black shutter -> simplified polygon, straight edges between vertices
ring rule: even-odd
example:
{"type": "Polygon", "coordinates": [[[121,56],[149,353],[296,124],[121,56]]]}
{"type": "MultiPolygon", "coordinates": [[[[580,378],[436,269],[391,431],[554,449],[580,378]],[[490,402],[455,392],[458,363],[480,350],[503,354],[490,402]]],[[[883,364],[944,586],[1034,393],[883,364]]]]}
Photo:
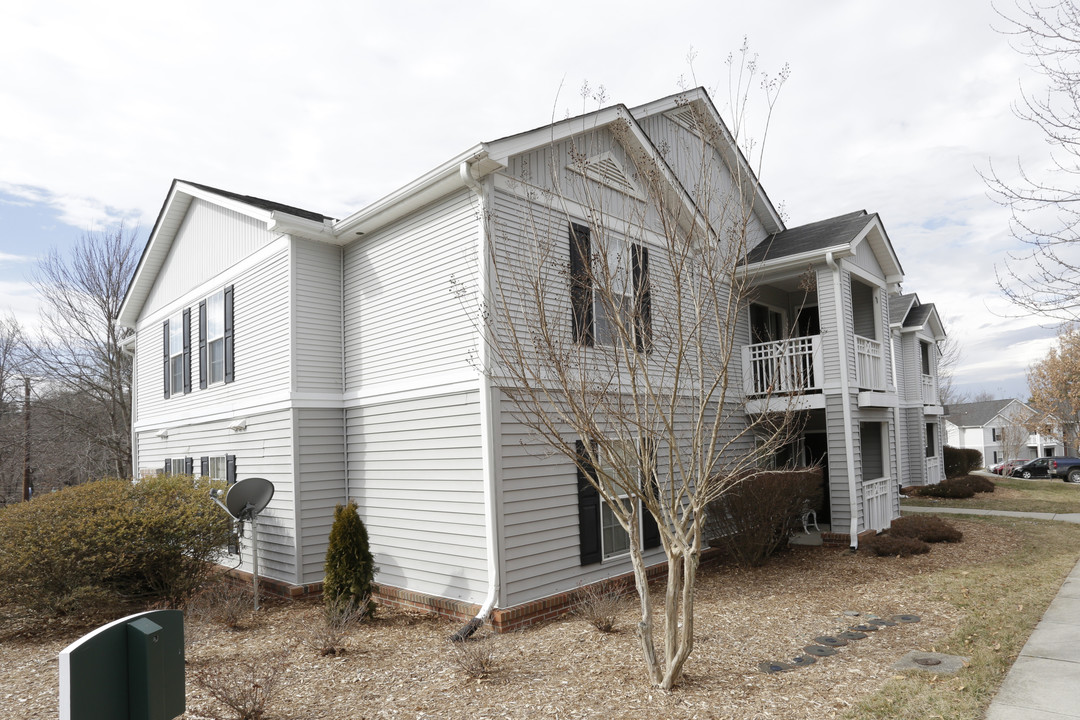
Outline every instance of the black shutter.
{"type": "Polygon", "coordinates": [[[577,476],[579,519],[580,561],[582,565],[594,564],[602,560],[600,510],[600,499],[598,491],[589,481],[588,477],[595,477],[595,471],[586,453],[584,443],[578,439],[575,444],[578,459],[577,476]]]}
{"type": "Polygon", "coordinates": [[[634,299],[634,316],[635,348],[640,351],[647,351],[651,346],[651,293],[649,280],[648,247],[634,244],[632,248],[632,264],[634,299]]]}
{"type": "MultiPolygon", "coordinates": [[[[643,454],[646,461],[646,466],[643,470],[643,478],[646,493],[654,497],[658,495],[659,491],[656,470],[656,446],[653,440],[646,440],[643,454]]],[[[656,519],[642,504],[640,508],[642,519],[642,549],[651,549],[661,545],[660,533],[656,519]]]]}
{"type": "Polygon", "coordinates": [[[164,462],[164,471],[166,475],[172,474],[172,463],[171,459],[166,458],[164,462]]]}
{"type": "Polygon", "coordinates": [[[186,475],[193,475],[194,468],[193,467],[193,458],[187,456],[184,460],[184,466],[185,464],[184,473],[186,475]]]}
{"type": "Polygon", "coordinates": [[[224,373],[224,383],[231,383],[234,379],[234,335],[233,318],[234,286],[230,285],[224,291],[224,373]]]}
{"type": "Polygon", "coordinates": [[[575,342],[589,346],[594,344],[592,285],[590,278],[590,269],[591,249],[589,228],[572,222],[569,231],[570,285],[572,312],[572,333],[575,342]]]}
{"type": "Polygon", "coordinates": [[[231,485],[236,482],[236,455],[226,455],[226,480],[228,485],[231,485]]]}
{"type": "Polygon", "coordinates": [[[203,455],[200,459],[200,476],[204,478],[209,477],[209,457],[203,455]]]}
{"type": "Polygon", "coordinates": [[[198,327],[199,331],[199,385],[200,389],[206,389],[207,385],[207,304],[205,298],[199,305],[198,327]]]}
{"type": "Polygon", "coordinates": [[[183,393],[187,394],[191,392],[191,318],[190,308],[184,308],[182,316],[183,348],[183,393]]]}
{"type": "Polygon", "coordinates": [[[170,397],[170,344],[169,321],[165,320],[163,325],[164,347],[164,396],[166,399],[170,397]]]}

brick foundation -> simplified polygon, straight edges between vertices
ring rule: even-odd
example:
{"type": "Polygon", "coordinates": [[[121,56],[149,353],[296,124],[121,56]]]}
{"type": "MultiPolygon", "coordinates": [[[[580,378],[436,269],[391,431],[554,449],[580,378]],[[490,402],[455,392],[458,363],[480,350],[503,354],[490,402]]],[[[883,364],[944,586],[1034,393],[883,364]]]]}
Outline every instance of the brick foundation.
{"type": "MultiPolygon", "coordinates": [[[[851,543],[849,534],[845,533],[831,532],[822,532],[822,542],[824,547],[843,548],[850,547],[851,543]]],[[[858,534],[858,542],[860,546],[867,539],[876,535],[876,531],[872,530],[865,530],[858,534]]]]}

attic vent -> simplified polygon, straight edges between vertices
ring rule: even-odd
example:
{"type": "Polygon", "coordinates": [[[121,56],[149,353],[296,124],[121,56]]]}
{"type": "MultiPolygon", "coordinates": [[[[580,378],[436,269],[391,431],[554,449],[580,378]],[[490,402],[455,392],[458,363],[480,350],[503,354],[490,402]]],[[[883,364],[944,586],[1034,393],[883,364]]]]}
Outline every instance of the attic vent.
{"type": "Polygon", "coordinates": [[[673,120],[687,129],[693,132],[697,133],[699,123],[695,116],[693,109],[689,105],[685,105],[667,113],[666,115],[673,120]]]}
{"type": "Polygon", "coordinates": [[[621,165],[609,152],[606,152],[588,159],[583,166],[570,166],[571,170],[582,174],[588,178],[619,191],[637,197],[641,197],[641,192],[632,179],[626,174],[621,165]]]}

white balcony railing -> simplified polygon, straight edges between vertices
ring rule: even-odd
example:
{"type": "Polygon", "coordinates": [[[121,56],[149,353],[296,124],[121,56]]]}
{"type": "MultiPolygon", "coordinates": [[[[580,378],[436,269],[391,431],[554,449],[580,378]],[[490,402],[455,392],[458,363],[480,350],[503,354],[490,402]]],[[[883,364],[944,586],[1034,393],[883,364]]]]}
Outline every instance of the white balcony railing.
{"type": "Polygon", "coordinates": [[[923,405],[939,405],[938,397],[936,377],[924,373],[921,377],[921,396],[923,405]]]}
{"type": "Polygon", "coordinates": [[[776,394],[798,394],[821,389],[824,376],[820,336],[812,335],[750,345],[742,347],[744,388],[748,397],[776,394]]]}
{"type": "Polygon", "coordinates": [[[881,342],[856,335],[857,375],[857,383],[860,389],[885,390],[885,382],[883,355],[883,346],[881,342]]]}

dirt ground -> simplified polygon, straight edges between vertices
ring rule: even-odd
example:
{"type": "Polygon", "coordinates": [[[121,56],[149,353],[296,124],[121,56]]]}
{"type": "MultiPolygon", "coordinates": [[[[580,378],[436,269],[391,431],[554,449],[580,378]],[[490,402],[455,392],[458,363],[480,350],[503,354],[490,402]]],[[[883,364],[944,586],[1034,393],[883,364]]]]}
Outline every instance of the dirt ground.
{"type": "MultiPolygon", "coordinates": [[[[816,719],[837,717],[897,673],[890,666],[909,650],[930,651],[957,626],[957,609],[941,601],[925,575],[937,569],[983,563],[1011,552],[1020,541],[1010,531],[957,520],[954,524],[965,532],[964,543],[935,546],[929,555],[893,559],[818,548],[795,548],[758,569],[746,571],[722,564],[703,567],[699,580],[694,647],[682,685],[672,693],[659,692],[647,684],[634,631],[636,602],[626,602],[614,633],[602,634],[579,618],[571,617],[503,636],[482,630],[469,646],[489,651],[496,669],[490,677],[474,680],[457,665],[448,637],[460,624],[425,615],[386,609],[350,634],[345,655],[321,657],[301,641],[321,618],[317,603],[273,601],[237,631],[219,625],[192,627],[188,652],[187,720],[234,717],[191,679],[199,672],[238,673],[245,662],[256,662],[255,674],[272,665],[280,666],[278,695],[268,704],[265,719],[351,718],[755,718],[816,719]],[[915,614],[922,622],[886,627],[805,668],[773,676],[757,668],[764,661],[789,661],[817,636],[840,632],[861,619],[844,612],[881,616],[915,614]]],[[[49,720],[58,717],[58,652],[85,630],[43,632],[9,616],[0,621],[0,718],[49,720]]]]}

